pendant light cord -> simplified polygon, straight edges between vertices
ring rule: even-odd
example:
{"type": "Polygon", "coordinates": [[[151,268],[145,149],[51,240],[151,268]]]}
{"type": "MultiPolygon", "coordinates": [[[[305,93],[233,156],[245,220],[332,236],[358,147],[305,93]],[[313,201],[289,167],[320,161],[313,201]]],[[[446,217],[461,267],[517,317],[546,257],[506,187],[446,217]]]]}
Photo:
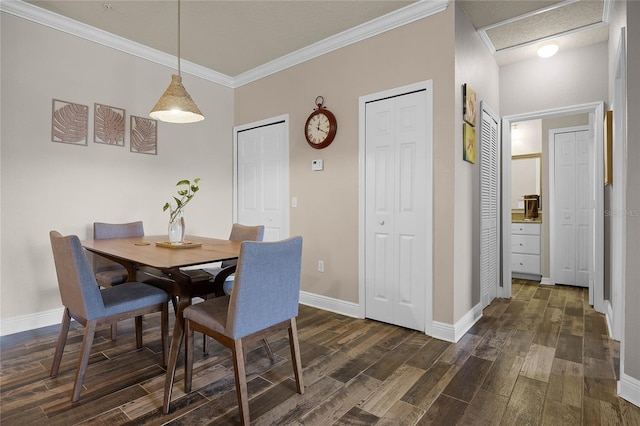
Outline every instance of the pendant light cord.
{"type": "Polygon", "coordinates": [[[181,2],[182,1],[178,0],[178,15],[177,13],[178,19],[178,44],[177,48],[178,56],[178,75],[181,76],[181,64],[180,47],[181,43],[180,39],[181,29],[180,25],[181,19],[180,15],[181,11],[181,2]]]}

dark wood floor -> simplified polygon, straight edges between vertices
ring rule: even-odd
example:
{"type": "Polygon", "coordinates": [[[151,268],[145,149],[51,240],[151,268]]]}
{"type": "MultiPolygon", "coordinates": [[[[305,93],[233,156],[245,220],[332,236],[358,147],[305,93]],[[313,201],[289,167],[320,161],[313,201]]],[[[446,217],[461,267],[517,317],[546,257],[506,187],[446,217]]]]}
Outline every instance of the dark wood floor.
{"type": "MultiPolygon", "coordinates": [[[[285,335],[270,340],[277,357],[273,365],[259,346],[248,354],[249,393],[252,423],[259,425],[421,425],[425,424],[446,425],[539,425],[640,425],[640,408],[615,396],[620,352],[618,343],[609,339],[604,318],[590,307],[586,290],[562,286],[551,287],[515,280],[512,300],[497,299],[485,310],[483,318],[455,345],[419,333],[373,321],[354,319],[301,305],[298,321],[306,388],[304,396],[296,393],[285,335]]],[[[72,405],[70,399],[82,328],[73,327],[58,378],[48,378],[58,327],[50,327],[1,338],[0,424],[7,425],[144,424],[198,425],[209,424],[235,424],[239,422],[230,353],[214,342],[209,356],[202,356],[199,337],[192,394],[184,395],[180,368],[170,415],[160,415],[164,371],[159,364],[159,315],[145,317],[145,349],[136,350],[132,321],[120,323],[118,342],[111,342],[107,328],[98,331],[81,401],[72,405]]]]}

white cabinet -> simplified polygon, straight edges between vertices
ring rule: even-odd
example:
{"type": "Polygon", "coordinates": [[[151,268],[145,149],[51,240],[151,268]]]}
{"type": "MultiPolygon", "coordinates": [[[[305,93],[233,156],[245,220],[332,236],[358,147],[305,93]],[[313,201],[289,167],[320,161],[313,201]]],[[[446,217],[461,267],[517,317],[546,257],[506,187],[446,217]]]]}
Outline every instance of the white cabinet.
{"type": "Polygon", "coordinates": [[[540,260],[541,246],[540,231],[541,227],[541,223],[512,223],[511,271],[514,277],[526,278],[539,280],[541,277],[541,264],[540,260]]]}

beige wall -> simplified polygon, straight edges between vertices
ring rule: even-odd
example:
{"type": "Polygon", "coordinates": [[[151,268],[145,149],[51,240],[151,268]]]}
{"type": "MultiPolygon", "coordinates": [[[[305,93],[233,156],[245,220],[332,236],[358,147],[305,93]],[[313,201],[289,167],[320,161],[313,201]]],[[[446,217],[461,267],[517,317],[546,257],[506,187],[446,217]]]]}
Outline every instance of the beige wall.
{"type": "Polygon", "coordinates": [[[438,160],[434,162],[434,222],[438,224],[434,231],[434,241],[439,242],[434,254],[434,290],[436,299],[441,301],[435,308],[434,317],[449,323],[452,317],[453,248],[454,162],[454,120],[452,113],[454,106],[453,7],[444,12],[335,51],[236,89],[235,96],[235,124],[239,125],[286,113],[290,115],[290,194],[298,198],[298,208],[291,208],[291,234],[302,234],[305,239],[302,279],[302,290],[354,303],[358,303],[359,150],[358,119],[359,97],[373,93],[429,79],[434,80],[434,155],[438,160]],[[316,150],[308,146],[304,138],[303,129],[307,116],[313,111],[315,97],[322,94],[326,105],[338,118],[338,131],[334,142],[325,150],[316,150]],[[318,158],[324,159],[324,172],[311,172],[311,160],[318,158]],[[316,272],[317,259],[325,259],[325,273],[316,272]]]}
{"type": "Polygon", "coordinates": [[[231,225],[232,173],[230,161],[233,108],[233,91],[207,81],[183,74],[184,83],[207,118],[201,123],[185,125],[158,124],[158,156],[129,153],[129,137],[127,132],[125,148],[92,143],[94,102],[126,109],[128,132],[130,115],[146,116],[170,81],[171,69],[7,14],[1,13],[2,44],[1,83],[1,216],[0,242],[2,246],[0,280],[1,320],[47,312],[61,307],[48,234],[51,229],[85,238],[90,236],[92,221],[121,221],[144,220],[146,234],[165,234],[168,214],[162,212],[162,206],[174,193],[175,184],[179,179],[201,177],[201,191],[186,210],[187,232],[227,238],[231,225]],[[52,98],[83,104],[90,107],[88,146],[77,146],[50,142],[52,98]]]}
{"type": "Polygon", "coordinates": [[[479,142],[480,102],[484,100],[494,113],[500,115],[499,94],[499,68],[477,34],[473,26],[460,6],[455,2],[456,9],[455,20],[455,107],[453,111],[455,122],[454,154],[455,180],[454,209],[452,213],[455,217],[454,226],[454,312],[453,323],[458,321],[480,303],[480,271],[479,250],[480,244],[479,171],[480,151],[479,142]],[[465,83],[475,91],[477,96],[476,139],[476,163],[472,164],[463,160],[463,99],[462,88],[465,83]]]}
{"type": "Polygon", "coordinates": [[[291,208],[291,233],[305,236],[302,287],[304,291],[354,303],[358,303],[359,177],[358,101],[361,96],[429,79],[434,81],[434,279],[434,320],[452,325],[479,302],[477,247],[478,224],[474,212],[477,207],[477,166],[462,161],[462,82],[469,83],[477,92],[478,100],[487,99],[494,110],[498,111],[498,67],[484,48],[465,15],[451,6],[444,12],[333,52],[236,89],[235,124],[240,125],[287,113],[290,117],[290,167],[291,195],[298,198],[298,208],[291,208]],[[313,101],[318,94],[324,96],[326,105],[338,118],[338,133],[332,145],[320,152],[310,148],[304,140],[303,128],[307,115],[313,111],[313,101]],[[325,160],[325,172],[311,172],[310,163],[315,157],[325,160]],[[318,259],[325,260],[325,273],[315,272],[318,259]]]}

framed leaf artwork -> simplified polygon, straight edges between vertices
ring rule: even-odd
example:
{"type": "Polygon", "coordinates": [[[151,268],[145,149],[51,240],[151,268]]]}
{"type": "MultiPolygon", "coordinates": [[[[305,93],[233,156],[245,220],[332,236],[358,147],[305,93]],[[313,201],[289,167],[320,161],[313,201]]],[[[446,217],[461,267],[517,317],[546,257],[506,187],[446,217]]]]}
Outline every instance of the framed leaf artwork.
{"type": "Polygon", "coordinates": [[[125,135],[125,110],[101,104],[95,103],[94,106],[94,143],[99,143],[123,147],[125,135]]]}
{"type": "Polygon", "coordinates": [[[465,122],[474,127],[476,123],[476,93],[467,84],[463,84],[463,118],[465,122]]]}
{"type": "Polygon", "coordinates": [[[88,106],[78,104],[60,100],[52,99],[52,117],[51,140],[53,142],[81,145],[87,145],[88,137],[88,106]]]}
{"type": "Polygon", "coordinates": [[[157,153],[157,121],[143,117],[134,116],[132,115],[130,119],[130,151],[132,152],[156,155],[157,153]]]}
{"type": "Polygon", "coordinates": [[[467,123],[464,123],[463,134],[464,143],[463,152],[463,159],[475,165],[476,159],[476,140],[475,129],[467,123]]]}

